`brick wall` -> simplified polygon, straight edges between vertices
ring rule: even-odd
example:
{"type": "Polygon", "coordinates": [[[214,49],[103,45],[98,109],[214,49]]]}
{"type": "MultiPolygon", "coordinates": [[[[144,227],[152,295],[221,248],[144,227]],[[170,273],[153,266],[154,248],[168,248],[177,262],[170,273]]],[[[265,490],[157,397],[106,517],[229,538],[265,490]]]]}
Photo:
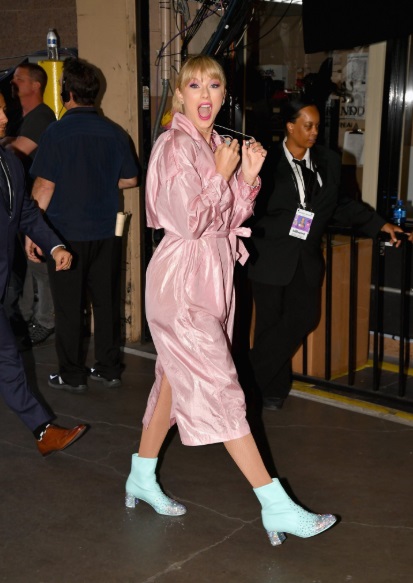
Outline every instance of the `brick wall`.
{"type": "Polygon", "coordinates": [[[61,48],[76,48],[78,43],[77,36],[76,0],[1,0],[0,16],[1,22],[0,47],[0,72],[12,67],[20,63],[25,57],[42,50],[46,50],[46,37],[49,28],[56,28],[61,48]]]}

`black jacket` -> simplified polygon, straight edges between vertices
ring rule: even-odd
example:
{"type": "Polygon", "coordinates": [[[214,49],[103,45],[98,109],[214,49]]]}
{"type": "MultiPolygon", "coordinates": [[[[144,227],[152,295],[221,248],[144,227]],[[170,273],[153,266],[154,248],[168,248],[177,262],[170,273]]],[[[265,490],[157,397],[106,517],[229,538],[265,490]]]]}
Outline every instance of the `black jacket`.
{"type": "Polygon", "coordinates": [[[321,177],[323,185],[312,199],[311,204],[314,217],[308,237],[304,240],[288,235],[298,206],[298,196],[291,168],[280,143],[269,151],[261,173],[262,188],[259,194],[253,218],[247,223],[252,229],[252,238],[247,244],[250,254],[248,273],[250,279],[263,283],[274,285],[286,285],[291,281],[301,257],[306,278],[310,285],[322,285],[324,273],[324,261],[321,246],[323,236],[329,223],[333,221],[345,226],[354,226],[369,237],[376,236],[386,221],[368,206],[340,193],[341,160],[338,154],[322,146],[312,146],[311,157],[321,177]]]}
{"type": "Polygon", "coordinates": [[[47,225],[39,209],[34,201],[29,199],[25,186],[25,178],[23,166],[15,154],[0,147],[0,155],[7,169],[14,194],[11,212],[8,204],[7,195],[6,200],[0,194],[0,303],[4,300],[5,293],[12,268],[16,238],[16,234],[20,231],[29,236],[35,243],[39,245],[45,254],[61,242],[55,234],[47,225]]]}

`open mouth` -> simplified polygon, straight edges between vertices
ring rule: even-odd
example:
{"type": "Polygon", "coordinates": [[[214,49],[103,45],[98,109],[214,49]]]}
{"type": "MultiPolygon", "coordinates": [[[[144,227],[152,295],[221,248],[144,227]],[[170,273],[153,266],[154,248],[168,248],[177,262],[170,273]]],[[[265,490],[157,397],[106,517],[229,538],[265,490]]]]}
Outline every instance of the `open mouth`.
{"type": "Polygon", "coordinates": [[[208,120],[211,117],[212,109],[211,105],[207,104],[202,104],[198,109],[198,113],[200,118],[204,120],[208,120]]]}

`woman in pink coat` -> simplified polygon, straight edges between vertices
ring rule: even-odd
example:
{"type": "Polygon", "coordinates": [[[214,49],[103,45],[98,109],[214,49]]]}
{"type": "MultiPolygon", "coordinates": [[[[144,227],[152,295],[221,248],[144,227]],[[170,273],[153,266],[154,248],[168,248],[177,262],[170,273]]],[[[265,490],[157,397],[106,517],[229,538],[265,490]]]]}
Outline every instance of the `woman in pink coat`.
{"type": "Polygon", "coordinates": [[[249,230],[239,226],[253,213],[254,201],[260,189],[259,173],[267,153],[259,142],[244,140],[241,148],[237,140],[224,140],[212,127],[225,98],[225,75],[219,64],[212,58],[202,55],[187,59],[178,76],[173,106],[176,112],[170,129],[159,137],[152,150],[147,176],[146,193],[147,225],[156,229],[164,228],[165,233],[148,266],[146,284],[146,314],[157,353],[156,379],[149,397],[138,454],[132,455],[132,468],[126,484],[126,506],[134,507],[139,498],[150,504],[159,514],[183,515],[187,508],[163,493],[156,481],[155,470],[159,451],[170,427],[176,423],[183,444],[192,446],[223,442],[228,452],[252,486],[262,505],[263,522],[273,545],[282,544],[286,531],[304,537],[316,535],[335,523],[335,516],[311,514],[291,501],[277,479],[272,480],[263,463],[246,419],[244,394],[240,386],[230,350],[233,326],[234,306],[233,272],[236,260],[244,263],[248,255],[239,236],[249,236],[249,230]]]}

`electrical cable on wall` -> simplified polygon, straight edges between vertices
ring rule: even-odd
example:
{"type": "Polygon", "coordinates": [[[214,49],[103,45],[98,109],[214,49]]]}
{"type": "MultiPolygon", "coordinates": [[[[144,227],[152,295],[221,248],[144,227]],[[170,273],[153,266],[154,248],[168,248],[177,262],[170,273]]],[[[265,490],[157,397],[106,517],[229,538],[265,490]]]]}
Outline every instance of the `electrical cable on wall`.
{"type": "MultiPolygon", "coordinates": [[[[173,53],[167,51],[173,41],[179,36],[183,37],[181,48],[181,57],[184,62],[188,55],[188,46],[206,19],[214,15],[221,16],[217,28],[205,46],[201,53],[218,58],[230,50],[231,44],[235,47],[232,51],[236,50],[243,39],[254,13],[254,2],[245,2],[245,0],[235,0],[219,1],[203,0],[191,24],[182,28],[168,40],[163,35],[163,41],[154,65],[159,67],[163,60],[171,57],[173,53]]],[[[164,74],[165,64],[163,64],[161,76],[162,86],[162,93],[154,125],[153,138],[153,144],[158,137],[170,87],[169,79],[164,74]]],[[[186,0],[173,0],[171,5],[177,17],[181,13],[185,26],[189,21],[189,10],[186,0]]],[[[166,3],[161,2],[163,11],[166,9],[166,3]]]]}
{"type": "Polygon", "coordinates": [[[249,14],[253,8],[253,3],[247,2],[243,0],[233,0],[228,3],[227,9],[223,15],[218,25],[216,30],[201,52],[202,54],[214,56],[216,57],[223,54],[230,45],[237,37],[244,34],[244,26],[249,14]]]}
{"type": "Polygon", "coordinates": [[[190,18],[190,11],[188,5],[188,1],[186,0],[172,0],[172,5],[173,9],[176,14],[176,15],[181,14],[183,21],[185,25],[189,22],[190,18]]]}
{"type": "Polygon", "coordinates": [[[242,49],[252,46],[257,43],[261,40],[266,37],[278,27],[287,16],[289,11],[290,11],[291,6],[294,4],[294,0],[290,0],[290,1],[287,5],[285,10],[278,20],[267,32],[250,42],[240,47],[237,48],[242,49]]]}
{"type": "MultiPolygon", "coordinates": [[[[219,2],[219,7],[215,10],[209,9],[207,5],[211,4],[210,0],[205,0],[203,3],[206,9],[202,13],[202,18],[198,13],[194,20],[197,20],[196,25],[196,31],[193,30],[194,23],[188,27],[181,30],[166,42],[166,38],[163,38],[163,42],[158,54],[155,64],[158,68],[164,58],[170,59],[171,53],[167,53],[166,50],[176,38],[184,33],[186,39],[189,30],[191,36],[193,37],[205,19],[215,14],[218,10],[222,9],[222,2],[219,2]]],[[[157,110],[157,114],[154,126],[152,138],[152,143],[155,142],[159,134],[161,120],[165,112],[167,97],[170,88],[169,77],[164,74],[165,67],[163,64],[161,76],[162,86],[162,92],[160,104],[157,110]]],[[[167,10],[169,5],[162,3],[162,10],[167,10]]],[[[177,3],[173,2],[174,11],[177,3]]],[[[183,6],[179,6],[179,11],[183,6]]],[[[157,74],[157,80],[159,77],[157,74]]]]}

